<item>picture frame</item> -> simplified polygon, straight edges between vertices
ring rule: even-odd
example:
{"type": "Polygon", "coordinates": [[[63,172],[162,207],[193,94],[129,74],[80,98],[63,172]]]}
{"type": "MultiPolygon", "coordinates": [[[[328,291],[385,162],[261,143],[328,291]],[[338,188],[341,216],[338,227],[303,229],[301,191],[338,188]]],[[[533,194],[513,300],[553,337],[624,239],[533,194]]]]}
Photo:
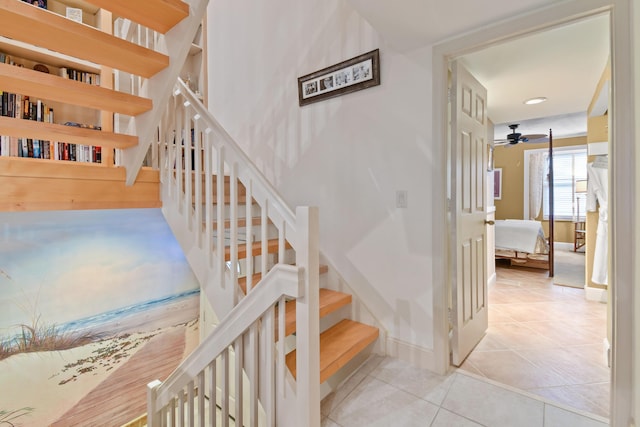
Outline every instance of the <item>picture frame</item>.
{"type": "Polygon", "coordinates": [[[493,190],[494,200],[501,200],[502,192],[502,168],[494,168],[493,171],[493,183],[494,181],[493,190]]]}
{"type": "Polygon", "coordinates": [[[299,105],[302,106],[349,93],[376,86],[380,84],[379,48],[374,50],[298,78],[299,105]]]}

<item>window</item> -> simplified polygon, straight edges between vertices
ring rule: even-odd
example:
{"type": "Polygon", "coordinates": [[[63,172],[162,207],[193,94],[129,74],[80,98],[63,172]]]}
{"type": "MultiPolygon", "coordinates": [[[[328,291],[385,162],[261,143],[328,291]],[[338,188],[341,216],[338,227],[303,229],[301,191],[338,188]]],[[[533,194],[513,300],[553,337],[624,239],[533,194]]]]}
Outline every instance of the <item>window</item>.
{"type": "MultiPolygon", "coordinates": [[[[555,219],[562,220],[577,221],[584,220],[586,203],[586,194],[576,192],[576,181],[587,180],[587,151],[585,147],[580,149],[554,150],[553,156],[554,160],[554,211],[555,219]]],[[[549,213],[549,184],[548,179],[545,179],[543,187],[543,208],[544,220],[548,219],[549,213]]],[[[548,152],[545,159],[548,166],[548,152]]],[[[548,167],[545,175],[548,176],[548,167]]]]}

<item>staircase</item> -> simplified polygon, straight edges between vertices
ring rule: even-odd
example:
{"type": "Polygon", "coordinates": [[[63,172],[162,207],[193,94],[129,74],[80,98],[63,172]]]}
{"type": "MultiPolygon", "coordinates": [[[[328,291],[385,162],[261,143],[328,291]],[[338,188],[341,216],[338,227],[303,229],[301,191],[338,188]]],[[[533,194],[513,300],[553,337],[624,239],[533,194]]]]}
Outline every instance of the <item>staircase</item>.
{"type": "MultiPolygon", "coordinates": [[[[158,175],[163,212],[202,287],[201,329],[204,333],[200,346],[163,382],[157,381],[149,385],[147,418],[135,425],[205,425],[218,417],[226,426],[232,416],[236,425],[320,425],[320,386],[378,339],[379,329],[348,319],[352,295],[319,286],[330,268],[319,264],[319,220],[317,208],[300,207],[293,212],[257,168],[185,84],[177,78],[206,8],[207,0],[148,0],[137,2],[121,0],[85,0],[103,9],[104,28],[111,30],[112,14],[124,19],[118,29],[118,37],[17,0],[0,0],[1,38],[19,54],[29,53],[40,61],[67,66],[78,62],[101,70],[103,86],[95,86],[24,68],[0,63],[0,88],[86,109],[102,110],[102,131],[98,131],[0,116],[0,135],[108,147],[105,165],[92,167],[91,173],[118,174],[115,198],[78,204],[73,193],[64,201],[47,201],[44,208],[84,208],[156,206],[153,201],[135,204],[126,191],[146,182],[143,160],[151,153],[153,171],[158,175]],[[112,69],[116,69],[116,87],[111,84],[112,69]],[[121,81],[133,82],[123,89],[121,81]],[[111,115],[116,114],[116,132],[111,115]]],[[[57,178],[54,173],[79,166],[43,161],[48,169],[39,173],[46,178],[57,178]]],[[[71,183],[79,178],[76,172],[68,173],[71,183]]],[[[34,160],[22,169],[32,167],[42,160],[34,160]]]]}

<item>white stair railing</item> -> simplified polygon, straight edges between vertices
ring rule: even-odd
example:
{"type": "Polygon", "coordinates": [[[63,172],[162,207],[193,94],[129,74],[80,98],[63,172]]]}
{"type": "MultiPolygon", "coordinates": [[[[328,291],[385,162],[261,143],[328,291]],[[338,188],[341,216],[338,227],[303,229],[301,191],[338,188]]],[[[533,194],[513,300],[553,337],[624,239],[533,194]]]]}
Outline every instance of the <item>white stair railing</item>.
{"type": "MultiPolygon", "coordinates": [[[[262,327],[270,320],[258,311],[245,337],[245,328],[232,341],[237,362],[249,377],[249,390],[244,390],[240,375],[235,377],[234,390],[236,426],[243,418],[242,401],[249,395],[256,396],[263,408],[276,405],[274,419],[278,425],[320,426],[319,353],[319,302],[318,212],[316,208],[300,207],[293,213],[271,185],[228,134],[184,83],[179,78],[158,130],[158,166],[160,173],[164,215],[181,245],[207,299],[222,322],[226,322],[238,303],[253,304],[255,299],[262,299],[260,291],[269,286],[278,286],[278,280],[265,281],[267,274],[274,264],[281,268],[294,263],[303,274],[300,285],[305,289],[296,299],[296,334],[294,338],[284,339],[284,308],[279,310],[278,339],[274,349],[280,361],[272,372],[268,359],[249,356],[240,344],[245,340],[252,342],[273,342],[262,327]],[[286,351],[291,345],[296,347],[296,382],[283,362],[286,351]],[[238,286],[239,253],[243,253],[246,294],[238,286]],[[254,273],[263,274],[259,286],[253,278],[254,273]],[[276,260],[270,260],[267,254],[275,251],[276,260]],[[279,389],[274,401],[273,388],[279,389]],[[251,375],[258,379],[258,388],[251,375]]],[[[203,368],[220,356],[206,349],[203,344],[194,351],[193,358],[209,360],[196,370],[181,365],[178,370],[197,385],[203,368]]],[[[172,395],[180,402],[193,401],[200,392],[181,395],[178,389],[172,388],[172,395]]],[[[149,406],[149,416],[159,416],[168,401],[162,400],[149,406]]],[[[221,323],[212,331],[212,337],[219,333],[221,323]]],[[[201,319],[202,328],[208,329],[207,320],[201,319]]],[[[224,353],[220,362],[226,368],[224,353]]],[[[250,415],[251,426],[256,418],[250,415]]],[[[218,386],[226,387],[224,379],[218,386]]],[[[255,413],[253,404],[249,413],[255,413]]]]}
{"type": "Polygon", "coordinates": [[[154,381],[148,385],[148,408],[147,423],[149,427],[195,425],[217,425],[228,426],[230,417],[234,419],[236,425],[262,426],[276,426],[276,395],[284,392],[276,381],[276,366],[285,366],[284,354],[278,353],[274,360],[275,329],[280,337],[284,332],[284,327],[275,323],[275,306],[281,314],[284,310],[285,298],[297,298],[302,296],[303,270],[298,267],[281,265],[273,269],[265,276],[263,285],[256,289],[253,297],[244,299],[221,321],[214,333],[208,336],[200,345],[170,376],[164,383],[154,381]],[[248,419],[244,419],[244,401],[236,388],[235,397],[231,391],[231,384],[243,384],[243,365],[249,379],[248,402],[248,419]],[[269,378],[273,380],[265,383],[259,381],[269,378]],[[259,393],[263,398],[258,401],[259,393]]]}

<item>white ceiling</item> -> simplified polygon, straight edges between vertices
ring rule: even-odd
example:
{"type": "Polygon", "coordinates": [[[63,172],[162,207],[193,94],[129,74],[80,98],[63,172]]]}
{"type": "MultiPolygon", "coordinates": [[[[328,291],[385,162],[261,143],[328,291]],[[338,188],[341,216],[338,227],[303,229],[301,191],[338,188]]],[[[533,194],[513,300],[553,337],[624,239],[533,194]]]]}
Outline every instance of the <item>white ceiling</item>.
{"type": "Polygon", "coordinates": [[[480,82],[487,88],[489,117],[496,125],[496,135],[509,133],[507,123],[521,123],[519,131],[523,133],[547,133],[549,128],[554,128],[555,136],[572,136],[586,133],[586,111],[593,97],[599,80],[605,68],[609,54],[608,15],[602,15],[489,48],[463,57],[462,61],[480,82]],[[524,100],[540,96],[547,97],[548,101],[535,105],[524,105],[524,100]],[[525,126],[530,119],[536,119],[525,126]]]}
{"type": "MultiPolygon", "coordinates": [[[[555,136],[572,136],[586,133],[586,111],[609,56],[608,17],[603,15],[566,26],[546,31],[489,48],[466,56],[462,59],[471,71],[488,90],[489,117],[496,125],[496,136],[502,137],[501,128],[508,132],[507,123],[520,123],[522,133],[546,133],[553,127],[555,136]],[[548,102],[528,107],[522,103],[526,98],[547,96],[548,102]]],[[[562,0],[459,0],[453,1],[431,0],[347,0],[382,36],[394,49],[408,53],[483,26],[556,3],[562,0]]]]}

